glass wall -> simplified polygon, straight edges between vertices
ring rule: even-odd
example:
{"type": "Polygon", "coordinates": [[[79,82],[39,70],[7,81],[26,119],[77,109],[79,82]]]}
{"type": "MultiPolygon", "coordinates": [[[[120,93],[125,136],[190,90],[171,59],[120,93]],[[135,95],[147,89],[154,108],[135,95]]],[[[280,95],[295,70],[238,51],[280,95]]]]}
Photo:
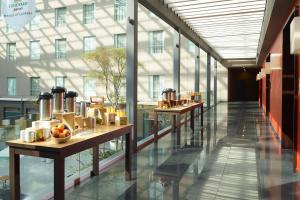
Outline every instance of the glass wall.
{"type": "Polygon", "coordinates": [[[195,47],[194,43],[187,39],[185,36],[181,35],[181,50],[180,54],[181,58],[180,67],[180,89],[181,95],[182,97],[186,96],[189,91],[194,91],[195,89],[195,47]]]}
{"type": "Polygon", "coordinates": [[[206,95],[208,94],[206,93],[207,87],[207,53],[201,49],[200,50],[200,91],[202,95],[202,98],[204,102],[204,106],[207,107],[207,99],[206,95]]]}
{"type": "MultiPolygon", "coordinates": [[[[139,5],[138,16],[139,20],[138,33],[138,60],[139,64],[138,71],[138,134],[138,141],[142,141],[149,136],[153,134],[154,113],[153,108],[157,106],[157,101],[162,99],[162,90],[166,88],[172,88],[173,86],[173,28],[141,5],[139,5]]],[[[159,131],[170,125],[170,121],[169,117],[163,116],[159,116],[159,131]]]]}
{"type": "Polygon", "coordinates": [[[228,101],[228,69],[225,67],[220,63],[218,63],[217,74],[217,86],[218,92],[217,90],[218,98],[218,102],[224,102],[228,101]]]}

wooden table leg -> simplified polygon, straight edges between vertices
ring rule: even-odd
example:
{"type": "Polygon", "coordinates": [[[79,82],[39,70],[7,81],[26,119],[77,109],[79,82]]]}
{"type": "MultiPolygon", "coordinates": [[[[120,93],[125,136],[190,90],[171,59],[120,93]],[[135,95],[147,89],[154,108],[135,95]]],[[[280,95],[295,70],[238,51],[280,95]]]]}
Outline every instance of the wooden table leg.
{"type": "Polygon", "coordinates": [[[127,134],[126,135],[126,140],[125,157],[125,179],[128,180],[132,180],[132,132],[131,132],[127,134]]]}
{"type": "Polygon", "coordinates": [[[99,174],[99,147],[98,145],[94,147],[93,148],[93,169],[91,173],[91,176],[98,176],[99,174]]]}
{"type": "Polygon", "coordinates": [[[191,110],[190,113],[190,125],[193,132],[194,132],[194,110],[191,110]]]}
{"type": "Polygon", "coordinates": [[[176,115],[172,115],[172,132],[175,132],[176,126],[176,115]]]}
{"type": "Polygon", "coordinates": [[[155,111],[154,113],[154,142],[157,142],[158,128],[158,115],[155,111]]]}
{"type": "Polygon", "coordinates": [[[9,163],[10,167],[9,171],[10,177],[10,183],[11,199],[14,200],[19,200],[20,198],[20,158],[19,154],[15,154],[15,152],[14,148],[10,147],[9,146],[10,161],[9,163]]]}
{"type": "Polygon", "coordinates": [[[180,145],[181,143],[181,116],[182,115],[178,114],[176,116],[176,126],[177,140],[177,145],[180,145]]]}
{"type": "Polygon", "coordinates": [[[54,199],[63,200],[64,200],[65,194],[64,196],[65,188],[65,184],[64,180],[65,176],[65,161],[63,157],[58,157],[54,159],[54,199]]]}
{"type": "Polygon", "coordinates": [[[201,120],[200,123],[201,121],[200,125],[201,123],[201,128],[203,128],[203,104],[201,107],[201,120]]]}

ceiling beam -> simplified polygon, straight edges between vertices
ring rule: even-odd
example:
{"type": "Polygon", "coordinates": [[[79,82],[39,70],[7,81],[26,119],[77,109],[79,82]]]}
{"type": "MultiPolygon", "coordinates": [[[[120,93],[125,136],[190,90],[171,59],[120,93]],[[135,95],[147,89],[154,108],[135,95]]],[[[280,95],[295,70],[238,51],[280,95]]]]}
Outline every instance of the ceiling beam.
{"type": "Polygon", "coordinates": [[[209,53],[217,60],[223,64],[224,66],[229,67],[227,62],[209,45],[195,32],[177,15],[160,0],[138,0],[140,4],[147,8],[149,10],[167,23],[175,29],[180,30],[182,34],[200,47],[205,51],[209,53]]]}

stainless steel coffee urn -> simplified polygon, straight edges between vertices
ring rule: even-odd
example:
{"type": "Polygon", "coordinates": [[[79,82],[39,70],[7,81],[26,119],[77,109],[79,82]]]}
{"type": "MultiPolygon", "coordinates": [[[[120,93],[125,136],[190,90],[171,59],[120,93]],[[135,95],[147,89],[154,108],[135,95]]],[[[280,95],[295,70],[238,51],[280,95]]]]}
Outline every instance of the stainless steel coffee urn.
{"type": "Polygon", "coordinates": [[[40,116],[40,120],[51,120],[52,114],[52,101],[53,95],[51,93],[47,92],[41,92],[38,99],[39,107],[40,116]]]}
{"type": "Polygon", "coordinates": [[[176,100],[176,90],[174,89],[173,88],[170,92],[170,96],[171,96],[170,100],[176,100]]]}
{"type": "Polygon", "coordinates": [[[162,91],[163,100],[169,101],[172,100],[176,100],[176,90],[175,90],[171,88],[167,88],[162,91]]]}
{"type": "Polygon", "coordinates": [[[76,97],[78,96],[77,92],[72,91],[68,91],[65,95],[66,105],[66,110],[69,112],[75,112],[76,108],[76,97]]]}
{"type": "Polygon", "coordinates": [[[87,117],[87,105],[85,101],[82,101],[80,105],[80,116],[85,117],[83,118],[87,117]]]}
{"type": "Polygon", "coordinates": [[[170,91],[173,90],[171,88],[167,88],[162,91],[163,100],[169,101],[171,97],[170,95],[170,91]]]}
{"type": "Polygon", "coordinates": [[[59,87],[59,86],[57,87],[53,87],[51,91],[53,95],[53,112],[56,113],[60,113],[64,112],[64,99],[65,91],[66,91],[64,87],[59,87]]]}

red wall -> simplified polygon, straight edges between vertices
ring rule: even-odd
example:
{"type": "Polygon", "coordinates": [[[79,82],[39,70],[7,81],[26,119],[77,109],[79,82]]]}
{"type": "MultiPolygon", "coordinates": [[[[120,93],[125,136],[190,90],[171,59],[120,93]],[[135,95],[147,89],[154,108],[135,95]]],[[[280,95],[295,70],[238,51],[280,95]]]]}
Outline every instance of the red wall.
{"type": "MultiPolygon", "coordinates": [[[[282,131],[281,127],[282,121],[282,71],[280,70],[272,70],[270,76],[271,87],[270,92],[270,107],[269,118],[272,125],[275,130],[278,134],[281,140],[282,138],[282,131]]],[[[280,32],[270,51],[270,53],[282,53],[282,46],[283,36],[282,32],[280,32]]]]}
{"type": "Polygon", "coordinates": [[[262,107],[265,112],[266,112],[266,78],[265,76],[262,80],[262,107]]]}

